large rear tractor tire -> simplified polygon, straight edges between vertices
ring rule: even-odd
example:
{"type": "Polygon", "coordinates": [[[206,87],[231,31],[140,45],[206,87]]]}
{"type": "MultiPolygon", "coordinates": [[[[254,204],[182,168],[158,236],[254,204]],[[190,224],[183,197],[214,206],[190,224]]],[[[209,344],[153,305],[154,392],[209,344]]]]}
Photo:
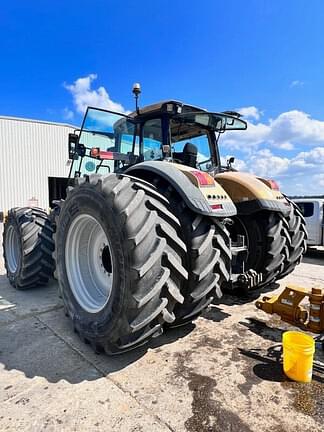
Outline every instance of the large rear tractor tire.
{"type": "Polygon", "coordinates": [[[290,204],[290,211],[287,217],[283,218],[283,223],[284,235],[286,239],[286,246],[284,252],[285,258],[283,264],[283,268],[279,275],[278,279],[280,279],[291,273],[300,262],[307,250],[307,239],[306,222],[298,206],[286,197],[286,199],[290,204]]]}
{"type": "Polygon", "coordinates": [[[54,242],[52,236],[53,230],[47,213],[40,209],[36,208],[14,208],[10,210],[4,224],[3,240],[4,260],[8,278],[12,286],[18,289],[23,290],[36,287],[42,285],[46,285],[53,274],[54,268],[54,262],[52,258],[52,254],[54,250],[54,242]]]}
{"type": "Polygon", "coordinates": [[[188,273],[188,280],[182,279],[181,292],[184,298],[184,302],[176,305],[174,311],[176,319],[170,326],[180,326],[192,321],[199,316],[204,309],[216,298],[220,298],[222,294],[220,287],[224,281],[228,281],[230,276],[231,255],[229,234],[225,226],[221,220],[196,214],[189,209],[174,190],[163,180],[159,178],[149,179],[156,187],[160,193],[167,198],[170,203],[170,210],[179,220],[181,224],[181,236],[187,248],[187,253],[185,259],[185,267],[188,273]]]}
{"type": "Polygon", "coordinates": [[[186,263],[186,268],[189,275],[188,281],[184,282],[182,292],[185,299],[183,303],[176,305],[174,312],[176,316],[176,321],[170,326],[175,326],[182,325],[193,320],[199,316],[203,310],[207,308],[213,300],[222,296],[221,286],[224,281],[228,281],[230,276],[231,255],[229,241],[229,235],[225,226],[221,221],[192,213],[182,202],[182,205],[177,205],[178,214],[175,208],[174,209],[181,222],[183,231],[183,238],[187,246],[188,251],[186,263]]]}
{"type": "Polygon", "coordinates": [[[60,289],[67,313],[73,321],[74,328],[86,342],[91,343],[95,350],[115,354],[132,349],[147,342],[150,338],[161,334],[164,323],[172,323],[175,319],[173,311],[176,304],[184,301],[179,289],[182,279],[187,279],[187,273],[183,266],[182,257],[186,252],[186,247],[179,237],[180,225],[176,217],[167,210],[168,202],[147,184],[139,180],[114,174],[103,176],[94,175],[80,179],[76,188],[69,188],[66,201],[62,203],[56,225],[56,265],[60,289]]]}

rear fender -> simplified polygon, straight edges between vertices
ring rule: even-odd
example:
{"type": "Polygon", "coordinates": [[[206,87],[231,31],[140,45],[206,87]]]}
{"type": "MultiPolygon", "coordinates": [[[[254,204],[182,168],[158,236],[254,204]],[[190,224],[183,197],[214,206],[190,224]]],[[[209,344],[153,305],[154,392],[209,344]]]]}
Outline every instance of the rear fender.
{"type": "Polygon", "coordinates": [[[221,185],[214,181],[211,176],[196,169],[179,164],[162,161],[146,161],[133,166],[123,173],[149,181],[153,177],[160,177],[170,184],[180,196],[188,207],[194,212],[203,215],[215,217],[228,217],[236,215],[236,208],[232,201],[221,185]]]}
{"type": "Polygon", "coordinates": [[[251,174],[247,173],[227,171],[229,172],[220,173],[215,176],[215,180],[222,185],[222,186],[231,198],[236,206],[238,214],[246,215],[255,213],[262,210],[280,212],[286,216],[289,212],[290,205],[289,203],[281,192],[270,188],[270,183],[251,174]]]}

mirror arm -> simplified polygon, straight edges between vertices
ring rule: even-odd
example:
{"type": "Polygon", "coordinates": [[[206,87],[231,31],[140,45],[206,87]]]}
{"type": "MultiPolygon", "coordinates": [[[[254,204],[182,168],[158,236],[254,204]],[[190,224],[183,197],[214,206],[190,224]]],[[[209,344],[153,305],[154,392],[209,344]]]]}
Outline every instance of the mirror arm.
{"type": "Polygon", "coordinates": [[[83,161],[84,156],[81,156],[80,162],[79,165],[78,171],[75,172],[76,175],[78,172],[79,175],[77,176],[80,176],[82,163],[83,161]]]}

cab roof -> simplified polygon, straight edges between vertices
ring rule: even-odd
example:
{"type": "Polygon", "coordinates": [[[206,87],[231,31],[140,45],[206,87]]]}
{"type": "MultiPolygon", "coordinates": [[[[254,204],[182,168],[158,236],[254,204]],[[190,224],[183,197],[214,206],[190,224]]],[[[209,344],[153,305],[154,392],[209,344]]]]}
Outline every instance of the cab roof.
{"type": "Polygon", "coordinates": [[[171,112],[174,111],[167,108],[169,107],[182,107],[182,113],[189,112],[201,112],[206,110],[200,107],[195,106],[183,103],[184,102],[173,100],[165,100],[156,103],[139,108],[139,111],[134,111],[128,115],[134,118],[142,116],[149,116],[158,112],[171,112]]]}

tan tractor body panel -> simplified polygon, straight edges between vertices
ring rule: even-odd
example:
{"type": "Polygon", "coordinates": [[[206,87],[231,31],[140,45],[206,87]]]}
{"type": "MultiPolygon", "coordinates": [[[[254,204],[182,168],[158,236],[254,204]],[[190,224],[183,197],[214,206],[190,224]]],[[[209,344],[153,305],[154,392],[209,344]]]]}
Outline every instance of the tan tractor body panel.
{"type": "Polygon", "coordinates": [[[256,200],[254,199],[263,200],[280,201],[286,198],[279,192],[281,191],[271,189],[267,184],[253,175],[248,173],[227,171],[223,173],[217,174],[215,177],[216,181],[222,185],[222,186],[230,196],[235,203],[245,201],[256,200]]]}
{"type": "Polygon", "coordinates": [[[266,180],[258,178],[252,174],[232,171],[220,173],[215,175],[215,179],[224,189],[235,204],[238,214],[252,214],[264,210],[278,212],[282,213],[284,216],[288,214],[290,205],[286,198],[279,190],[273,189],[270,186],[270,182],[266,180]]]}

